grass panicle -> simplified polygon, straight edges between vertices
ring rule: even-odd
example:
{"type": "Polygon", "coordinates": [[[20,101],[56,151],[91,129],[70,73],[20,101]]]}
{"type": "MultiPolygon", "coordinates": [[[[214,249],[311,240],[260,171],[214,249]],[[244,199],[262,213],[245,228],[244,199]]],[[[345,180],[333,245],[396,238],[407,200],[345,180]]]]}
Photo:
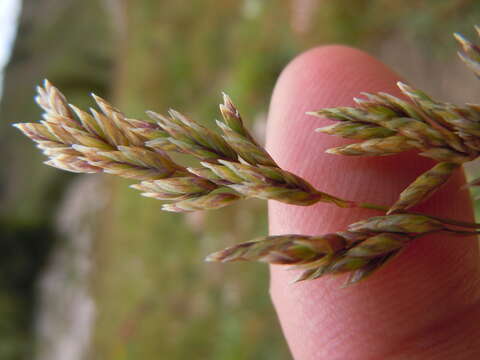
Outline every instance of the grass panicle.
{"type": "MultiPolygon", "coordinates": [[[[317,236],[293,235],[269,236],[236,245],[208,256],[207,261],[231,262],[236,261],[257,261],[290,266],[301,271],[297,281],[310,280],[329,274],[349,274],[348,285],[365,279],[402,251],[415,238],[442,231],[460,236],[477,234],[480,225],[408,212],[409,208],[423,201],[443,185],[462,164],[478,158],[480,151],[480,105],[468,104],[460,106],[434,100],[426,94],[403,83],[398,85],[406,100],[384,93],[363,93],[363,97],[354,99],[357,107],[339,107],[319,110],[308,114],[332,119],[338,122],[316,130],[323,133],[361,141],[327,150],[328,153],[355,156],[385,156],[413,150],[438,162],[408,186],[391,207],[342,199],[318,190],[304,179],[281,168],[248,131],[237,108],[225,93],[220,108],[223,121],[216,121],[217,131],[211,130],[177,111],[171,109],[166,116],[149,110],[147,121],[129,118],[102,98],[92,95],[98,109],[82,110],[68,103],[64,95],[47,80],[42,87],[38,87],[36,101],[44,111],[43,120],[36,123],[20,123],[14,125],[36,143],[47,157],[46,164],[67,171],[83,173],[108,173],[139,181],[131,187],[142,192],[144,196],[164,201],[162,210],[177,212],[217,209],[246,198],[275,200],[289,204],[307,206],[326,201],[342,208],[365,208],[383,212],[387,215],[372,217],[349,225],[346,231],[317,236]],[[177,162],[175,152],[187,155],[196,164],[188,167],[177,162]]],[[[454,34],[461,46],[460,57],[476,75],[480,77],[480,47],[458,34],[454,34]]],[[[471,182],[472,186],[480,184],[478,179],[471,182]]]]}
{"type": "MultiPolygon", "coordinates": [[[[338,123],[317,129],[318,132],[363,141],[329,149],[327,153],[351,156],[386,156],[417,149],[419,155],[428,157],[438,162],[432,169],[421,175],[401,193],[399,199],[390,209],[390,213],[402,212],[423,201],[431,195],[448,180],[460,165],[478,158],[480,154],[480,105],[466,104],[460,106],[435,100],[423,92],[399,81],[398,87],[408,101],[383,93],[372,94],[363,92],[363,98],[355,98],[356,107],[341,107],[322,109],[308,114],[338,121],[338,123]]],[[[460,34],[454,34],[462,49],[459,53],[461,59],[480,77],[480,47],[472,43],[460,34]]],[[[476,29],[479,33],[480,29],[477,25],[476,29]]]]}
{"type": "Polygon", "coordinates": [[[206,261],[217,262],[257,261],[280,265],[288,265],[301,272],[295,281],[311,280],[330,274],[349,274],[347,284],[352,284],[364,279],[380,268],[387,260],[392,258],[405,248],[414,238],[447,229],[440,221],[425,216],[401,214],[395,215],[375,217],[350,225],[347,231],[317,236],[295,235],[295,234],[264,237],[253,241],[242,243],[212,254],[207,257],[206,261]]]}
{"type": "Polygon", "coordinates": [[[266,151],[254,139],[244,126],[241,116],[229,97],[224,94],[224,103],[219,106],[224,122],[217,121],[221,134],[211,130],[175,110],[170,110],[167,117],[148,110],[149,120],[130,119],[102,98],[92,95],[99,109],[86,112],[68,103],[64,95],[49,82],[45,80],[44,87],[38,87],[37,103],[44,109],[44,120],[39,123],[23,123],[15,124],[25,135],[32,139],[49,159],[46,164],[68,171],[87,173],[103,172],[142,181],[130,187],[141,191],[144,196],[170,202],[161,207],[166,211],[182,212],[217,209],[240,199],[249,198],[272,199],[291,204],[308,206],[318,202],[329,202],[342,207],[349,207],[352,203],[317,190],[306,181],[295,175],[280,168],[266,151]],[[197,161],[197,166],[188,168],[174,161],[169,154],[178,152],[188,155],[197,161]]]}

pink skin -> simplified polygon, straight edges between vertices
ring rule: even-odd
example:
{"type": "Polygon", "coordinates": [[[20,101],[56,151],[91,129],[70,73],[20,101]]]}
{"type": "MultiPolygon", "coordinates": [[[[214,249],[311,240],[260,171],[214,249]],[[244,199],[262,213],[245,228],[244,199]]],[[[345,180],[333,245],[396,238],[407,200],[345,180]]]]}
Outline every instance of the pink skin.
{"type": "MultiPolygon", "coordinates": [[[[417,240],[401,254],[368,280],[348,288],[340,288],[345,278],[341,276],[294,284],[288,284],[297,274],[280,266],[271,266],[271,295],[291,351],[295,359],[345,359],[352,360],[375,359],[480,359],[480,265],[477,242],[471,238],[455,238],[442,234],[417,240]]],[[[340,46],[327,46],[313,49],[299,56],[288,65],[278,80],[272,99],[269,116],[267,148],[281,167],[305,178],[318,189],[347,199],[385,204],[392,204],[400,193],[416,176],[433,165],[433,161],[418,156],[413,152],[387,157],[364,158],[325,154],[325,149],[347,143],[344,139],[314,132],[315,128],[331,123],[331,121],[308,116],[304,112],[326,107],[353,105],[353,98],[363,91],[374,92],[383,91],[399,96],[399,91],[395,84],[399,77],[384,65],[368,55],[357,50],[340,46]]],[[[269,205],[270,234],[319,234],[341,230],[354,221],[379,214],[371,210],[340,209],[326,203],[308,207],[293,206],[271,201],[269,205]]],[[[472,212],[468,193],[459,189],[465,180],[459,171],[439,192],[415,210],[472,222],[472,212]]]]}

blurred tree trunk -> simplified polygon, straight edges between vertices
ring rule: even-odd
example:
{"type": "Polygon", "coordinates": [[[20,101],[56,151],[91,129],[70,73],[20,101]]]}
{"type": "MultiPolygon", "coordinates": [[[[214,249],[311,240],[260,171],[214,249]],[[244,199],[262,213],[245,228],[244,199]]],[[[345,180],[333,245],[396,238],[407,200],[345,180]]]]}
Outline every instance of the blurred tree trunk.
{"type": "Polygon", "coordinates": [[[2,159],[0,198],[0,211],[3,216],[16,217],[28,222],[35,221],[44,216],[48,216],[48,207],[52,202],[52,194],[58,193],[56,189],[58,184],[66,180],[66,176],[41,164],[44,158],[25,137],[19,136],[18,131],[9,125],[14,122],[39,120],[41,112],[33,101],[35,87],[47,78],[64,91],[72,102],[86,105],[88,93],[93,91],[105,94],[110,86],[112,62],[112,27],[101,0],[87,0],[79,2],[71,0],[24,0],[16,43],[5,75],[4,92],[0,109],[0,142],[2,159]]]}
{"type": "Polygon", "coordinates": [[[72,101],[86,105],[88,92],[93,90],[104,94],[110,87],[112,56],[111,26],[105,13],[103,1],[95,0],[74,1],[70,0],[24,0],[19,23],[18,33],[10,63],[6,69],[3,95],[0,107],[0,233],[2,271],[0,277],[0,359],[32,359],[32,327],[34,315],[33,310],[36,302],[35,283],[57,235],[52,224],[58,200],[72,176],[43,165],[44,158],[30,141],[9,125],[15,122],[39,120],[41,111],[33,102],[35,87],[46,77],[63,89],[72,101]]]}

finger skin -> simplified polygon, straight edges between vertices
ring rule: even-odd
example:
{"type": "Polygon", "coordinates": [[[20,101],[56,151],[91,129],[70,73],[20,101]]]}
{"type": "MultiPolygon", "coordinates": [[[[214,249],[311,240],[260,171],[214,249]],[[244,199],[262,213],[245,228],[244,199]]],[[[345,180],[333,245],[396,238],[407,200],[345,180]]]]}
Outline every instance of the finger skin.
{"type": "MultiPolygon", "coordinates": [[[[480,359],[480,327],[479,286],[480,272],[477,241],[471,238],[453,238],[446,235],[436,235],[414,241],[407,249],[373,276],[365,281],[347,288],[341,288],[344,277],[330,277],[289,285],[297,274],[280,266],[271,266],[271,295],[284,333],[294,358],[303,360],[318,359],[480,359]]],[[[411,152],[393,156],[368,158],[339,156],[323,153],[328,148],[348,143],[344,139],[314,132],[314,129],[331,123],[331,121],[308,116],[304,113],[324,107],[353,105],[352,98],[364,91],[372,92],[383,91],[399,96],[399,92],[395,84],[399,77],[381,63],[364,53],[348,47],[328,46],[313,49],[301,55],[288,65],[278,80],[271,102],[267,135],[267,148],[281,167],[305,178],[318,189],[347,199],[385,204],[392,204],[403,189],[421,173],[435,164],[411,152]]],[[[354,221],[379,214],[369,210],[341,209],[323,203],[308,207],[294,206],[271,201],[269,205],[270,234],[296,233],[312,235],[341,230],[354,221]]],[[[464,181],[463,176],[459,171],[441,190],[415,210],[472,222],[472,212],[468,192],[459,190],[464,181]]]]}

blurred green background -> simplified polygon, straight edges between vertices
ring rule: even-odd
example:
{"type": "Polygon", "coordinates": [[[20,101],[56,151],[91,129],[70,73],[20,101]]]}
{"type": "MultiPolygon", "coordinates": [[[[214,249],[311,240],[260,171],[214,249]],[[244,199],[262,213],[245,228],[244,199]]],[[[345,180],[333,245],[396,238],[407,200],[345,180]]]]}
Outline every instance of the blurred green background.
{"type": "Polygon", "coordinates": [[[39,120],[41,111],[33,104],[34,87],[47,77],[74,103],[84,108],[93,105],[87,94],[92,91],[108,99],[130,116],[143,118],[146,108],[163,112],[171,106],[210,126],[218,115],[217,107],[222,89],[231,95],[258,138],[263,138],[270,93],[282,68],[301,51],[320,44],[340,43],[359,47],[377,56],[410,81],[445,101],[478,101],[480,86],[454,56],[456,47],[450,35],[454,30],[473,37],[473,25],[480,22],[480,2],[473,0],[350,0],[282,0],[195,0],[187,1],[157,0],[24,0],[11,60],[5,72],[5,82],[0,107],[0,265],[0,359],[78,360],[165,359],[290,359],[289,353],[269,300],[267,267],[253,264],[213,265],[201,261],[207,253],[266,232],[266,208],[263,202],[251,201],[216,212],[183,215],[162,213],[158,201],[142,198],[127,186],[129,182],[104,176],[72,175],[41,165],[44,160],[32,144],[9,125],[13,122],[39,120]]]}

